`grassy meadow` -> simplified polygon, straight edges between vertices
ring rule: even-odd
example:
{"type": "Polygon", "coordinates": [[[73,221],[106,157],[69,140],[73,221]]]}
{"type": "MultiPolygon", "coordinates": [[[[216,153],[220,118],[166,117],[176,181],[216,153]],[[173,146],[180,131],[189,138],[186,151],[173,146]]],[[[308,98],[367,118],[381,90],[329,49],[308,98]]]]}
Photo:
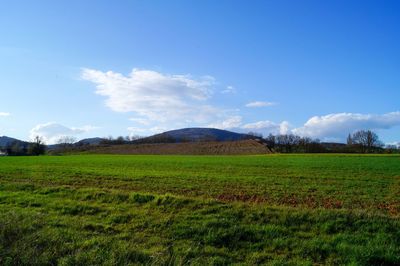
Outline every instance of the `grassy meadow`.
{"type": "Polygon", "coordinates": [[[275,154],[262,156],[144,156],[94,155],[20,157],[0,157],[0,265],[226,265],[230,264],[247,265],[261,264],[278,265],[400,265],[400,155],[281,155],[275,154]]]}

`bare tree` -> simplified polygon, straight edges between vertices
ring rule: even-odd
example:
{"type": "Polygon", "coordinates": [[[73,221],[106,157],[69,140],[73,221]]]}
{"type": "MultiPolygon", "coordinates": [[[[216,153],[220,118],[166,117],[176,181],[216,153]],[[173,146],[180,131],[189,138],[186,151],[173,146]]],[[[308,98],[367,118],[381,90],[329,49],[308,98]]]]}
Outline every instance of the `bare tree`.
{"type": "Polygon", "coordinates": [[[64,136],[60,138],[59,138],[57,142],[57,144],[64,145],[71,145],[75,143],[76,142],[76,138],[69,136],[64,136]]]}
{"type": "Polygon", "coordinates": [[[352,144],[353,146],[353,140],[351,135],[350,132],[347,138],[347,145],[351,146],[352,144]]]}
{"type": "Polygon", "coordinates": [[[77,141],[76,140],[74,137],[68,136],[64,136],[60,138],[59,138],[57,142],[58,146],[57,150],[63,152],[61,151],[66,151],[67,149],[72,148],[73,144],[77,141]]]}
{"type": "Polygon", "coordinates": [[[298,136],[291,134],[285,134],[283,135],[278,135],[275,140],[276,142],[276,144],[280,151],[289,153],[293,151],[293,148],[299,144],[301,138],[298,136]]]}
{"type": "Polygon", "coordinates": [[[376,148],[382,147],[382,144],[379,139],[378,135],[374,132],[370,130],[359,130],[352,135],[352,143],[357,145],[361,147],[361,151],[364,152],[371,152],[376,148]]]}
{"type": "Polygon", "coordinates": [[[400,149],[399,151],[400,145],[399,147],[395,145],[391,144],[389,144],[385,146],[385,153],[399,153],[400,149]]]}
{"type": "Polygon", "coordinates": [[[131,143],[132,142],[140,139],[143,138],[142,136],[138,135],[131,135],[130,138],[131,143]]]}
{"type": "Polygon", "coordinates": [[[265,139],[267,144],[269,148],[274,149],[276,144],[276,137],[272,134],[270,133],[265,139]]]}
{"type": "Polygon", "coordinates": [[[29,145],[28,149],[28,153],[32,155],[40,155],[45,153],[46,146],[45,146],[44,142],[40,136],[36,136],[34,139],[34,141],[29,145]]]}

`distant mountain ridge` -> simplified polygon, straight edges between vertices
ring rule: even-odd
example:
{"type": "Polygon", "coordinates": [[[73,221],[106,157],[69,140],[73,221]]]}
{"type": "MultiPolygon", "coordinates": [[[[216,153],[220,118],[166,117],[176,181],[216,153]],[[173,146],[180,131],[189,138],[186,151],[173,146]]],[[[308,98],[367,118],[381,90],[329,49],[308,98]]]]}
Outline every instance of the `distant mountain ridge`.
{"type": "MultiPolygon", "coordinates": [[[[21,145],[25,146],[29,144],[31,142],[25,141],[24,141],[14,138],[6,136],[1,136],[0,139],[0,148],[5,148],[15,143],[19,143],[21,145]]],[[[105,138],[95,137],[93,138],[89,138],[80,140],[74,143],[74,145],[78,146],[85,145],[99,145],[104,139],[105,138]]],[[[58,144],[51,144],[46,146],[49,148],[56,148],[60,145],[58,144]]]]}
{"type": "Polygon", "coordinates": [[[17,142],[20,144],[28,144],[28,142],[17,139],[10,137],[5,136],[1,136],[0,139],[0,148],[4,148],[17,142]]]}

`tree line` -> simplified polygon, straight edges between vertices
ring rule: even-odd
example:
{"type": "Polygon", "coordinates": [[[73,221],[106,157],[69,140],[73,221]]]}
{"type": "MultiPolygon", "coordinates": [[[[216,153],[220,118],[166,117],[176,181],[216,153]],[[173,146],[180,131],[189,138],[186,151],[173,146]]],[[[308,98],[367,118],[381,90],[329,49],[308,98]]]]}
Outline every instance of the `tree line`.
{"type": "Polygon", "coordinates": [[[347,143],[322,142],[318,139],[314,139],[307,137],[303,137],[291,134],[287,134],[273,135],[271,134],[264,138],[258,134],[253,134],[257,137],[262,139],[270,149],[276,152],[287,153],[400,153],[400,146],[390,145],[384,145],[379,139],[378,135],[374,132],[370,130],[360,130],[348,135],[347,139],[347,143]]]}

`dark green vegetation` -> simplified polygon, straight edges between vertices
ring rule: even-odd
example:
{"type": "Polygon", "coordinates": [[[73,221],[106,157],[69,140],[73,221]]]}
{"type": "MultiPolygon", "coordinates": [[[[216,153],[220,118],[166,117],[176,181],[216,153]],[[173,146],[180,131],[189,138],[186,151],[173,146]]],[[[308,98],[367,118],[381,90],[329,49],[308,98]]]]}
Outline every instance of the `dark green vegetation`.
{"type": "Polygon", "coordinates": [[[7,265],[102,265],[150,264],[157,265],[193,264],[198,265],[210,264],[219,265],[236,263],[241,264],[311,265],[315,264],[396,265],[400,264],[400,156],[370,155],[287,155],[241,156],[113,156],[82,155],[55,157],[0,157],[0,265],[7,265]]]}

